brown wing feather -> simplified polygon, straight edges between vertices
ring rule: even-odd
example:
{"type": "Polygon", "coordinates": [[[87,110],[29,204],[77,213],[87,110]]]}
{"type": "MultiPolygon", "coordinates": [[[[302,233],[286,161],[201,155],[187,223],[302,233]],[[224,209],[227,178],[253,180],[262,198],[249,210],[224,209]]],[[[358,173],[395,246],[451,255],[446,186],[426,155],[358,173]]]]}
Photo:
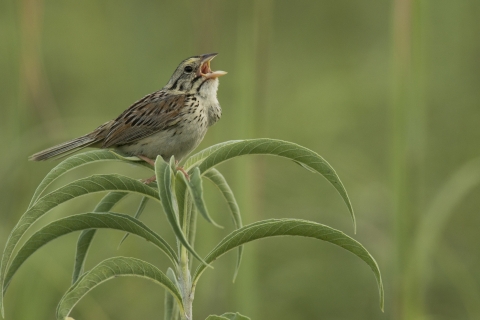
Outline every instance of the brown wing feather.
{"type": "Polygon", "coordinates": [[[107,133],[102,147],[105,148],[128,144],[149,136],[162,130],[164,130],[178,122],[183,108],[185,104],[186,95],[178,95],[162,96],[158,92],[145,97],[134,104],[126,110],[118,117],[113,121],[107,133]]]}

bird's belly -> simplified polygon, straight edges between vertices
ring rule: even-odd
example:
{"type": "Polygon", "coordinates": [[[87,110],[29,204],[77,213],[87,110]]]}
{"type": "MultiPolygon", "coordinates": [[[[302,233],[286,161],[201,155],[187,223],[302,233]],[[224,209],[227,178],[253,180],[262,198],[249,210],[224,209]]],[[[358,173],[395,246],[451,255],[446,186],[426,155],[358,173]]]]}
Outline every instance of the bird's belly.
{"type": "Polygon", "coordinates": [[[173,154],[176,160],[180,161],[198,146],[198,145],[203,139],[207,130],[207,126],[196,125],[194,126],[186,126],[165,131],[161,131],[152,135],[137,141],[131,144],[118,147],[119,150],[130,155],[142,155],[154,160],[155,160],[158,155],[161,155],[167,163],[173,154]]]}

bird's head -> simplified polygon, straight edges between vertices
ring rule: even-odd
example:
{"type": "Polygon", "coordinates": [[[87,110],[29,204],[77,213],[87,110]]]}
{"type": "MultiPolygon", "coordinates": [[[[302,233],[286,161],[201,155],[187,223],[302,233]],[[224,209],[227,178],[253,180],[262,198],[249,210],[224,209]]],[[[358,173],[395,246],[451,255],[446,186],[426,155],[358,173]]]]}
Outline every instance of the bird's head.
{"type": "Polygon", "coordinates": [[[206,89],[215,87],[215,92],[218,85],[218,77],[225,75],[227,73],[223,71],[212,71],[210,67],[210,62],[218,53],[211,53],[188,58],[181,62],[164,88],[168,90],[187,93],[192,93],[196,92],[200,93],[206,89]]]}

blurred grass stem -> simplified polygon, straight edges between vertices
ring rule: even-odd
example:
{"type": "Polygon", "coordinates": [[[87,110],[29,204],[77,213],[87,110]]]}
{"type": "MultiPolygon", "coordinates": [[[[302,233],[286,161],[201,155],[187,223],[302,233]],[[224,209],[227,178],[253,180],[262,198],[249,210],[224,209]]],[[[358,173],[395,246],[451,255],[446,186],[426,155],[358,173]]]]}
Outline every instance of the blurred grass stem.
{"type": "Polygon", "coordinates": [[[44,126],[45,131],[52,137],[57,137],[62,130],[62,125],[60,119],[60,115],[56,107],[42,60],[41,39],[43,19],[44,4],[42,0],[22,0],[20,13],[21,33],[21,75],[19,89],[19,101],[23,102],[23,110],[19,112],[19,123],[25,123],[25,120],[30,118],[30,114],[34,109],[37,115],[41,120],[45,124],[55,120],[55,126],[44,126]]]}
{"type": "Polygon", "coordinates": [[[424,99],[424,76],[425,70],[424,51],[423,18],[425,1],[415,0],[395,0],[393,11],[393,83],[392,102],[393,110],[392,114],[393,120],[392,147],[393,195],[395,236],[396,250],[396,268],[394,313],[397,319],[413,319],[422,316],[423,312],[418,289],[408,277],[407,269],[410,263],[412,240],[415,231],[416,219],[422,210],[421,202],[424,186],[424,168],[426,140],[426,107],[424,99]]]}

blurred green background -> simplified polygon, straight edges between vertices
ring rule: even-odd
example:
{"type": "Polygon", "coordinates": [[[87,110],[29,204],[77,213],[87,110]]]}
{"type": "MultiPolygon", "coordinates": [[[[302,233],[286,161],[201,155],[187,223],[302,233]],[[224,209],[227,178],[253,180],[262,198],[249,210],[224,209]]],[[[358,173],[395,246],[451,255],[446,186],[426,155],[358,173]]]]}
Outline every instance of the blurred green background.
{"type": "MultiPolygon", "coordinates": [[[[231,139],[266,137],[288,140],[315,150],[332,164],[347,188],[357,215],[358,233],[354,235],[347,209],[334,189],[323,179],[283,159],[259,157],[241,158],[220,166],[239,199],[245,223],[273,217],[291,217],[313,220],[340,229],[361,242],[375,256],[383,273],[386,297],[385,313],[378,308],[378,294],[373,274],[361,260],[337,247],[305,238],[274,238],[247,245],[242,267],[235,285],[232,281],[235,253],[221,258],[199,283],[194,304],[195,319],[203,319],[209,314],[236,310],[255,319],[480,319],[479,191],[480,173],[480,0],[312,1],[230,1],[210,0],[188,1],[92,1],[4,0],[0,2],[0,193],[1,209],[0,244],[3,248],[8,234],[26,208],[37,184],[58,162],[31,163],[26,157],[44,148],[85,133],[116,116],[136,100],[162,87],[180,61],[190,56],[210,52],[220,52],[211,67],[230,72],[222,79],[218,95],[224,118],[210,130],[200,148],[231,139]]],[[[70,283],[76,235],[67,236],[44,247],[21,268],[6,294],[6,319],[53,319],[57,302],[70,283]]],[[[95,289],[81,301],[72,314],[75,319],[161,319],[163,314],[163,289],[143,279],[117,279],[95,289]]],[[[137,256],[167,269],[167,260],[152,246],[131,237],[117,250],[122,233],[103,230],[95,240],[87,268],[112,255],[137,256]]],[[[205,183],[212,216],[228,228],[219,231],[200,219],[197,244],[199,253],[205,254],[232,228],[226,205],[212,186],[205,183]]],[[[116,172],[142,178],[148,173],[130,166],[105,164],[82,167],[53,185],[53,189],[73,179],[100,172],[116,172]]],[[[91,210],[102,195],[85,197],[62,206],[41,220],[40,225],[62,216],[91,210]]],[[[159,207],[150,202],[142,219],[172,242],[172,234],[159,207]]],[[[133,213],[140,200],[130,196],[116,210],[133,213]]]]}

